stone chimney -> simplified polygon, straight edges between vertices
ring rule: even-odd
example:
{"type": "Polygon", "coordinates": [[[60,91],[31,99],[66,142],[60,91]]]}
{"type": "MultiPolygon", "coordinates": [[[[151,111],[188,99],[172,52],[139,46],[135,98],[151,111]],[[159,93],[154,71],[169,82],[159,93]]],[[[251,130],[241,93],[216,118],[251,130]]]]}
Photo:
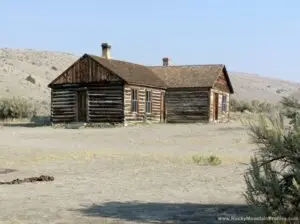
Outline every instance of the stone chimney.
{"type": "Polygon", "coordinates": [[[107,43],[103,43],[101,44],[102,50],[102,57],[106,58],[107,59],[111,59],[111,45],[110,45],[107,43]]]}
{"type": "Polygon", "coordinates": [[[169,66],[170,64],[170,58],[166,57],[165,56],[162,60],[163,62],[163,66],[169,66]]]}

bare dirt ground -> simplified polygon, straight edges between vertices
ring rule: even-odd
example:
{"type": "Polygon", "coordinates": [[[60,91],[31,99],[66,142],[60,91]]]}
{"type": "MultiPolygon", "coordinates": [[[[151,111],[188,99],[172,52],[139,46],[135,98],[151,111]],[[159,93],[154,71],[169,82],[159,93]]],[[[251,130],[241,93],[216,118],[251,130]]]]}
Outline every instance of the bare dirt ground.
{"type": "Polygon", "coordinates": [[[245,189],[243,175],[255,146],[249,143],[249,138],[245,128],[238,122],[223,124],[161,124],[120,128],[88,129],[55,129],[51,127],[0,127],[0,169],[11,169],[11,172],[0,172],[0,181],[10,181],[16,178],[22,179],[27,177],[45,175],[55,176],[55,180],[50,182],[32,183],[27,183],[16,185],[0,185],[0,223],[20,223],[24,224],[47,223],[65,224],[72,223],[222,223],[226,221],[217,221],[217,217],[242,216],[247,214],[247,208],[242,194],[245,189]],[[192,162],[192,155],[216,155],[220,157],[223,163],[217,166],[199,166],[192,162]]]}

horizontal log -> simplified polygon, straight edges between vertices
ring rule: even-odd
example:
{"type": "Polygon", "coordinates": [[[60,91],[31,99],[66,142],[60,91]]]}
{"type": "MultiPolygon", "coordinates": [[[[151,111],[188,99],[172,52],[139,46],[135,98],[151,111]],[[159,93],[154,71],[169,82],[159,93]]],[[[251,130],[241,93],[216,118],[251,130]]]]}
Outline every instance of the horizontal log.
{"type": "Polygon", "coordinates": [[[52,104],[51,107],[53,109],[70,108],[75,108],[75,104],[69,104],[71,103],[67,104],[69,103],[65,103],[63,104],[52,104]]]}
{"type": "Polygon", "coordinates": [[[90,105],[91,104],[95,103],[93,104],[106,104],[104,103],[113,104],[123,104],[123,101],[121,100],[89,100],[90,105]]]}
{"type": "Polygon", "coordinates": [[[60,94],[62,95],[58,94],[52,94],[51,97],[54,98],[75,98],[76,96],[76,94],[60,94]]]}
{"type": "Polygon", "coordinates": [[[176,115],[172,115],[168,114],[167,118],[169,119],[167,120],[178,120],[176,119],[181,120],[199,120],[208,119],[208,115],[206,116],[201,116],[185,115],[180,115],[182,116],[176,115]]]}
{"type": "Polygon", "coordinates": [[[67,107],[63,108],[52,108],[52,111],[55,112],[71,112],[75,111],[75,107],[71,108],[67,107]]]}
{"type": "Polygon", "coordinates": [[[89,115],[102,116],[102,115],[104,116],[108,115],[106,116],[114,115],[112,116],[116,115],[119,116],[123,116],[123,113],[119,111],[106,111],[104,112],[100,111],[96,111],[92,110],[94,111],[89,111],[89,115]]]}
{"type": "Polygon", "coordinates": [[[107,120],[122,120],[125,118],[122,116],[104,116],[94,115],[90,115],[89,118],[89,120],[104,120],[102,121],[107,120]]]}
{"type": "Polygon", "coordinates": [[[91,108],[90,106],[89,111],[96,111],[103,112],[110,111],[123,112],[122,108],[121,107],[119,108],[110,108],[104,107],[100,108],[96,107],[91,108]]]}
{"type": "Polygon", "coordinates": [[[53,115],[52,118],[55,119],[65,119],[63,118],[68,119],[75,118],[75,115],[73,114],[68,114],[64,115],[53,115]]]}
{"type": "Polygon", "coordinates": [[[52,97],[51,102],[76,102],[76,101],[75,97],[71,97],[73,98],[53,98],[52,97]]]}
{"type": "Polygon", "coordinates": [[[65,101],[62,100],[58,101],[60,100],[54,100],[56,101],[52,101],[52,105],[59,105],[72,104],[76,104],[76,100],[63,100],[65,101]]]}
{"type": "Polygon", "coordinates": [[[77,93],[74,91],[67,91],[65,92],[51,92],[51,95],[59,95],[57,96],[64,95],[74,95],[77,93]]]}
{"type": "Polygon", "coordinates": [[[113,101],[122,102],[123,104],[123,100],[122,97],[100,97],[102,98],[98,97],[100,98],[89,97],[89,99],[87,100],[96,102],[101,101],[113,101]]]}
{"type": "Polygon", "coordinates": [[[51,94],[75,94],[75,90],[53,90],[52,89],[51,94]]]}
{"type": "Polygon", "coordinates": [[[89,98],[94,98],[96,99],[101,98],[99,99],[104,98],[111,98],[109,97],[123,99],[123,95],[121,94],[88,94],[89,98]]]}

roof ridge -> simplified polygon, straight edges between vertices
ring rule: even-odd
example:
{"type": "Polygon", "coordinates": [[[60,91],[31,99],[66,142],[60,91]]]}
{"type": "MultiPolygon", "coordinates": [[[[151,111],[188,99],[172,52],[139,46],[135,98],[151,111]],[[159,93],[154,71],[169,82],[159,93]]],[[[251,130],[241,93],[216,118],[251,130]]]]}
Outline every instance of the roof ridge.
{"type": "Polygon", "coordinates": [[[123,60],[119,60],[111,58],[112,59],[107,59],[101,56],[89,54],[86,55],[93,57],[94,57],[105,60],[109,61],[113,61],[118,62],[130,64],[134,65],[143,66],[147,68],[148,66],[145,65],[132,62],[123,60]]]}
{"type": "Polygon", "coordinates": [[[107,59],[103,57],[96,55],[90,54],[86,54],[89,56],[99,58],[105,60],[111,61],[115,61],[123,63],[127,63],[131,64],[136,65],[147,67],[186,67],[203,66],[224,66],[224,64],[193,64],[177,65],[170,65],[166,66],[160,65],[148,65],[136,63],[130,61],[114,59],[113,58],[109,59],[107,59]]]}
{"type": "Polygon", "coordinates": [[[224,64],[188,64],[184,65],[170,65],[166,66],[160,65],[151,65],[146,67],[153,67],[151,68],[155,67],[159,68],[160,67],[167,67],[165,68],[170,67],[192,67],[207,66],[224,66],[224,64]]]}

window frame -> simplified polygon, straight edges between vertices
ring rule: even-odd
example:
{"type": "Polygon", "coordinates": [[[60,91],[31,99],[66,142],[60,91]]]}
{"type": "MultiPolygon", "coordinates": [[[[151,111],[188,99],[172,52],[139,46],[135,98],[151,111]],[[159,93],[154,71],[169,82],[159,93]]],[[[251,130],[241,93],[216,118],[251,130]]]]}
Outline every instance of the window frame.
{"type": "Polygon", "coordinates": [[[138,113],[139,108],[138,103],[138,89],[131,89],[131,112],[134,113],[138,113]]]}
{"type": "Polygon", "coordinates": [[[145,90],[145,113],[147,114],[151,114],[152,112],[152,91],[150,90],[145,90]]]}

